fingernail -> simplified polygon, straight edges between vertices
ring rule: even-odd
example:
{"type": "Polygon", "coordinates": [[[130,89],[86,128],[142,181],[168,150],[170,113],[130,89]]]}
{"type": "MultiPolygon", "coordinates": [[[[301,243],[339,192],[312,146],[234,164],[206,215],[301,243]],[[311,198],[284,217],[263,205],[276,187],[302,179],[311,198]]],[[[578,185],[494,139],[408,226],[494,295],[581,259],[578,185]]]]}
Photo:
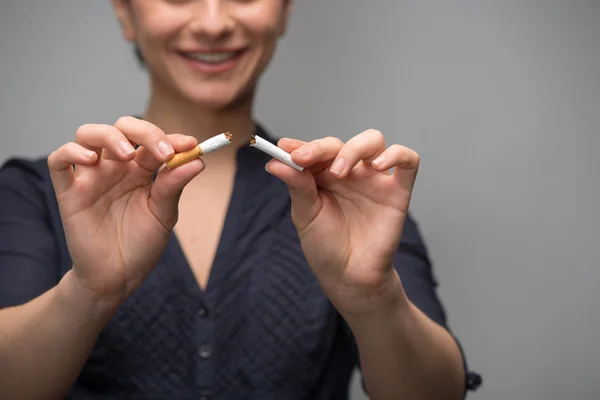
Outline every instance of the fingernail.
{"type": "Polygon", "coordinates": [[[129,141],[125,140],[122,140],[119,144],[119,148],[123,153],[125,155],[129,155],[135,152],[135,150],[134,148],[129,141]]]}
{"type": "Polygon", "coordinates": [[[336,159],[330,168],[330,171],[335,174],[338,175],[340,175],[343,171],[345,167],[345,163],[343,159],[339,158],[337,159],[336,159]]]}
{"type": "Polygon", "coordinates": [[[161,154],[165,156],[167,156],[175,152],[174,151],[174,150],[170,143],[164,140],[160,140],[158,144],[158,149],[161,154]]]}
{"type": "Polygon", "coordinates": [[[379,167],[379,166],[383,165],[385,161],[385,157],[383,156],[378,156],[374,161],[373,159],[372,164],[374,164],[379,167]]]}
{"type": "Polygon", "coordinates": [[[93,151],[86,149],[82,151],[84,157],[88,158],[92,158],[96,153],[93,151]]]}
{"type": "Polygon", "coordinates": [[[300,155],[305,157],[309,155],[310,155],[311,151],[309,147],[305,146],[301,146],[301,147],[293,151],[294,152],[300,155]]]}
{"type": "Polygon", "coordinates": [[[269,169],[270,162],[267,162],[265,165],[265,170],[269,173],[271,174],[271,171],[269,169]]]}

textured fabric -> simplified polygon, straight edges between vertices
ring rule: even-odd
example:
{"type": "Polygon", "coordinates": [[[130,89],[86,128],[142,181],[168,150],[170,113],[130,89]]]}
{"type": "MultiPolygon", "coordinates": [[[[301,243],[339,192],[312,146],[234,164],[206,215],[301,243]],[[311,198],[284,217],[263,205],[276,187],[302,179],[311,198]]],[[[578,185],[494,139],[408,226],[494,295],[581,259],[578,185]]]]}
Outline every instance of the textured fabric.
{"type": "MultiPolygon", "coordinates": [[[[122,306],[101,333],[68,399],[85,399],[347,399],[350,375],[358,363],[357,350],[348,327],[324,295],[306,263],[290,215],[290,199],[285,185],[263,169],[270,157],[256,149],[245,147],[238,151],[238,164],[232,196],[206,291],[201,291],[174,234],[159,262],[141,286],[122,306]]],[[[72,266],[45,159],[35,160],[11,159],[0,170],[0,308],[27,302],[54,286],[72,266]]],[[[395,263],[409,298],[433,320],[446,327],[444,311],[435,293],[436,285],[426,251],[415,222],[409,218],[395,263]]],[[[467,384],[474,388],[478,383],[478,374],[468,374],[467,384]]],[[[272,138],[260,128],[257,133],[273,142],[272,138]]]]}

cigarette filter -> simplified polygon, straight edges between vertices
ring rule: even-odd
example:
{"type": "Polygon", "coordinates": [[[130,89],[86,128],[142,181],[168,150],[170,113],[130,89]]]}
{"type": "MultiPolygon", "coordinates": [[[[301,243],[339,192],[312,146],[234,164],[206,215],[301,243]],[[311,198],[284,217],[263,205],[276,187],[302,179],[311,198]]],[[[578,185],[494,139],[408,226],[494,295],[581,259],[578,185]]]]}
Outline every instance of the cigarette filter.
{"type": "Polygon", "coordinates": [[[291,155],[282,149],[274,145],[270,142],[264,139],[257,135],[252,135],[250,138],[250,145],[266,153],[292,167],[302,172],[304,168],[299,166],[292,161],[291,155]]]}
{"type": "Polygon", "coordinates": [[[194,148],[185,152],[175,154],[166,164],[169,170],[176,168],[204,155],[217,150],[231,143],[232,134],[229,131],[215,136],[208,139],[199,144],[194,148]]]}

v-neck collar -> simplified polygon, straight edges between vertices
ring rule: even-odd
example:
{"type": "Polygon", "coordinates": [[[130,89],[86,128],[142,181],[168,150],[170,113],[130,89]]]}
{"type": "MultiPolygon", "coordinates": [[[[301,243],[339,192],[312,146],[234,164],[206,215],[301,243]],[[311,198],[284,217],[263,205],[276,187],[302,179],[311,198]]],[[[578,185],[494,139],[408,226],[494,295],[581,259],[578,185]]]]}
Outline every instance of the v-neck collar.
{"type": "MultiPolygon", "coordinates": [[[[199,285],[188,260],[174,231],[169,242],[168,253],[170,260],[176,264],[185,281],[185,286],[195,298],[200,298],[205,305],[212,308],[219,297],[219,283],[233,266],[224,265],[224,258],[232,256],[238,243],[238,217],[245,215],[244,206],[261,194],[266,187],[276,183],[273,177],[264,170],[264,165],[270,160],[271,156],[248,145],[238,147],[236,157],[236,169],[231,196],[229,200],[215,255],[213,259],[205,289],[199,285]]],[[[277,140],[257,123],[255,133],[271,143],[276,144],[277,140]]]]}

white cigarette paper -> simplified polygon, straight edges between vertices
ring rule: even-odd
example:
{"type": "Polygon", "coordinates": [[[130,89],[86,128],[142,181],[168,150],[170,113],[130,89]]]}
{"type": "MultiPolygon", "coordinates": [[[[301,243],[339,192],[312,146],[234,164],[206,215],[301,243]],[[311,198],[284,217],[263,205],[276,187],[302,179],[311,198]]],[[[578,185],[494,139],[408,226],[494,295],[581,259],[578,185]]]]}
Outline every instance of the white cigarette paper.
{"type": "Polygon", "coordinates": [[[282,149],[274,145],[270,142],[264,139],[257,135],[252,135],[250,138],[250,145],[266,153],[290,166],[294,168],[299,171],[303,171],[304,168],[294,163],[291,158],[291,155],[282,149]]]}
{"type": "Polygon", "coordinates": [[[169,169],[173,169],[185,164],[211,152],[213,152],[231,143],[232,134],[229,131],[212,137],[202,142],[192,149],[184,152],[175,154],[171,159],[166,162],[166,164],[169,169]]]}
{"type": "Polygon", "coordinates": [[[204,141],[199,144],[201,155],[207,154],[215,151],[221,148],[230,144],[231,142],[231,134],[227,133],[222,133],[212,137],[204,141]]]}

